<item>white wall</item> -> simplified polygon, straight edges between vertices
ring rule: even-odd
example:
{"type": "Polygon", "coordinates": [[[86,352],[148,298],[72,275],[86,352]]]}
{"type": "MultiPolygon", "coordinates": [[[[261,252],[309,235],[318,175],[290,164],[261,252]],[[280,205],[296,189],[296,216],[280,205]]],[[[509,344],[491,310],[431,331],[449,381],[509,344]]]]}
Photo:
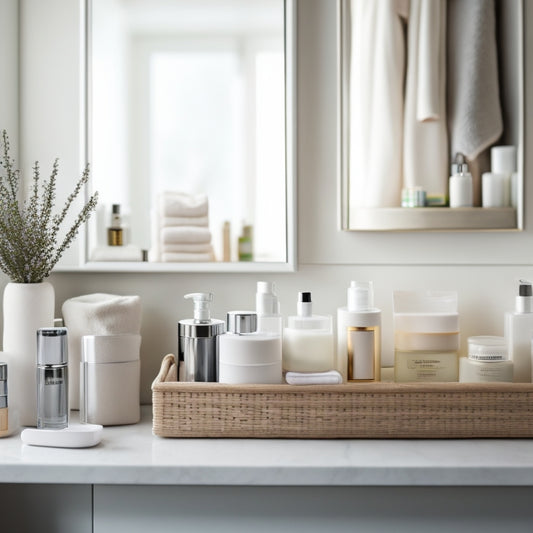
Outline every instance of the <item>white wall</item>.
{"type": "MultiPolygon", "coordinates": [[[[345,290],[351,279],[373,280],[375,285],[375,302],[383,311],[383,356],[386,363],[392,364],[392,290],[399,288],[456,289],[459,293],[463,348],[469,335],[503,334],[503,313],[514,305],[516,282],[520,277],[533,278],[533,235],[530,222],[533,206],[533,188],[529,188],[527,170],[533,167],[532,155],[526,150],[526,196],[529,207],[526,211],[526,231],[505,233],[390,233],[384,234],[339,232],[338,227],[337,199],[338,191],[337,64],[336,3],[330,0],[304,0],[299,2],[298,129],[298,272],[273,275],[241,274],[118,274],[57,273],[50,277],[56,291],[58,315],[61,302],[70,297],[90,292],[108,292],[140,295],[144,305],[142,359],[142,400],[150,401],[149,386],[156,374],[163,355],[176,350],[177,321],[191,315],[190,304],[182,299],[186,292],[210,290],[215,294],[214,316],[223,317],[226,310],[254,307],[255,282],[259,279],[274,280],[277,284],[284,314],[294,314],[297,290],[312,290],[317,313],[333,313],[339,305],[345,305],[345,290]]],[[[22,142],[36,134],[27,122],[21,132],[22,142]]],[[[527,33],[527,51],[533,50],[533,32],[527,33]]],[[[528,10],[528,21],[533,18],[532,5],[528,10]]],[[[533,87],[529,70],[527,88],[533,87]]],[[[69,168],[76,168],[76,162],[69,161],[69,168]]],[[[526,106],[531,100],[531,94],[527,94],[526,106]]],[[[526,135],[532,119],[526,125],[526,135]]]]}

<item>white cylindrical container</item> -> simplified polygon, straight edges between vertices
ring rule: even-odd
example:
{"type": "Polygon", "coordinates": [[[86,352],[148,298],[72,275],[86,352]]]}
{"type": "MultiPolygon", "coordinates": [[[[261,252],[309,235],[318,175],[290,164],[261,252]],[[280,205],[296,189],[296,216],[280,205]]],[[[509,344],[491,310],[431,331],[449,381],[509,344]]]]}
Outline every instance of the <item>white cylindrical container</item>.
{"type": "Polygon", "coordinates": [[[338,308],[337,335],[337,369],[343,377],[343,381],[355,382],[374,381],[379,381],[381,370],[380,341],[381,311],[373,306],[373,291],[372,282],[360,282],[352,281],[347,291],[347,307],[338,308]]]}
{"type": "Polygon", "coordinates": [[[107,426],[137,423],[140,419],[140,352],[141,336],[133,334],[118,334],[116,335],[90,335],[82,337],[82,360],[80,366],[80,418],[82,422],[107,426]]]}
{"type": "Polygon", "coordinates": [[[495,173],[511,174],[517,170],[517,160],[516,147],[511,145],[506,146],[495,146],[491,148],[491,171],[495,173]]]}
{"type": "Polygon", "coordinates": [[[334,350],[334,343],[332,325],[332,316],[312,315],[311,292],[300,292],[297,307],[297,315],[288,317],[288,324],[283,333],[283,367],[284,371],[303,372],[321,372],[335,369],[334,350]]]}
{"type": "Polygon", "coordinates": [[[235,384],[280,384],[282,380],[281,336],[267,333],[257,333],[257,314],[249,311],[232,311],[227,314],[227,333],[219,336],[219,367],[218,374],[220,383],[235,384]]]}
{"type": "Polygon", "coordinates": [[[507,345],[504,337],[490,336],[468,337],[468,358],[460,358],[459,381],[462,382],[479,383],[484,382],[513,382],[513,363],[507,357],[507,345]]]}
{"type": "Polygon", "coordinates": [[[493,207],[505,207],[509,206],[510,200],[510,175],[498,173],[487,172],[482,174],[482,207],[486,208],[493,207]]]}
{"type": "Polygon", "coordinates": [[[467,171],[462,171],[458,174],[450,176],[449,185],[449,203],[451,208],[466,207],[472,207],[473,203],[473,182],[471,174],[467,171]]]}

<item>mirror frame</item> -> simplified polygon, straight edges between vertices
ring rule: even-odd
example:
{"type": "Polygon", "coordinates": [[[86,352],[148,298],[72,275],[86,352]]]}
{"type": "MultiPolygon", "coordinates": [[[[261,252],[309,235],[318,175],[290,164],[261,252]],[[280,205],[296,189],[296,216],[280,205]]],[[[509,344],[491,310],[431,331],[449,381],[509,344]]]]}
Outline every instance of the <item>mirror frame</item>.
{"type": "MultiPolygon", "coordinates": [[[[90,252],[89,247],[88,230],[84,227],[80,235],[82,253],[81,266],[77,269],[89,272],[256,272],[294,272],[297,267],[296,225],[297,217],[296,187],[297,175],[297,25],[297,0],[284,0],[285,72],[285,161],[286,201],[285,205],[286,219],[286,262],[208,262],[186,263],[118,262],[92,262],[88,260],[90,252]]],[[[83,28],[84,38],[83,71],[84,105],[83,120],[85,161],[90,162],[91,146],[91,126],[90,122],[91,98],[91,4],[91,0],[84,0],[84,17],[83,28]]],[[[73,269],[69,267],[58,266],[57,271],[68,271],[73,269]]],[[[86,198],[90,192],[87,187],[86,198]]]]}
{"type": "Polygon", "coordinates": [[[349,108],[348,95],[349,91],[347,58],[348,40],[348,23],[346,15],[349,0],[339,0],[337,13],[338,35],[338,67],[339,77],[338,84],[339,162],[339,226],[343,231],[360,232],[419,232],[496,231],[515,232],[524,230],[525,170],[524,152],[525,132],[525,8],[523,0],[518,0],[517,22],[518,28],[513,42],[518,48],[516,83],[507,82],[507,85],[516,85],[517,107],[512,126],[518,139],[517,146],[518,198],[516,208],[492,208],[491,212],[478,208],[454,208],[454,216],[450,217],[449,207],[405,208],[399,207],[367,209],[350,208],[349,201],[349,117],[347,112],[349,108]]]}

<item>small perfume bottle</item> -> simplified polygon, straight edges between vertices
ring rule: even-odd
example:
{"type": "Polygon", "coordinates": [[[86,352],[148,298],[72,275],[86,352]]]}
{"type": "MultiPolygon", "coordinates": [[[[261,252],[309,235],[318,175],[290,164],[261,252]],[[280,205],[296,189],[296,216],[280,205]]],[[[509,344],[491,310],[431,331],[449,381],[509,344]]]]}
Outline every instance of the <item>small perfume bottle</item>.
{"type": "Polygon", "coordinates": [[[63,327],[41,328],[37,331],[37,429],[65,429],[68,425],[68,362],[67,329],[63,327]]]}
{"type": "Polygon", "coordinates": [[[7,436],[9,432],[8,427],[8,390],[7,363],[3,362],[0,362],[0,437],[7,436]]]}
{"type": "Polygon", "coordinates": [[[122,221],[120,211],[120,204],[113,204],[112,207],[111,223],[108,229],[108,246],[123,246],[123,234],[122,221]]]}

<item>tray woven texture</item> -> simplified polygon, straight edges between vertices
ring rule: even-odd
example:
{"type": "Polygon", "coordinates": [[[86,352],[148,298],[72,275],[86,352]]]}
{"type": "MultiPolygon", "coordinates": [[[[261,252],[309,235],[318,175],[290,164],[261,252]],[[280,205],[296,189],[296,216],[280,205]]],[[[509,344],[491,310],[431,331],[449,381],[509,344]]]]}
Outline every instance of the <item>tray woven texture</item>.
{"type": "Polygon", "coordinates": [[[160,372],[152,384],[153,402],[153,434],[163,437],[266,438],[336,439],[345,438],[533,438],[533,384],[476,384],[454,383],[411,384],[375,383],[317,386],[264,385],[227,385],[215,383],[184,383],[176,381],[176,368],[173,354],[168,354],[163,360],[160,372]]]}

